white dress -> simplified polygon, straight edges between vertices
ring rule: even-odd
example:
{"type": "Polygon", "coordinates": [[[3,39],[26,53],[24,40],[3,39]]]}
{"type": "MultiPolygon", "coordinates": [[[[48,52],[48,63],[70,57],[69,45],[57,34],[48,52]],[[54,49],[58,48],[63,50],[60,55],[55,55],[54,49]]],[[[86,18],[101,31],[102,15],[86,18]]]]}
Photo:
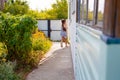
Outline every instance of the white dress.
{"type": "Polygon", "coordinates": [[[62,29],[61,30],[61,34],[60,32],[61,37],[67,38],[67,32],[62,29]]]}

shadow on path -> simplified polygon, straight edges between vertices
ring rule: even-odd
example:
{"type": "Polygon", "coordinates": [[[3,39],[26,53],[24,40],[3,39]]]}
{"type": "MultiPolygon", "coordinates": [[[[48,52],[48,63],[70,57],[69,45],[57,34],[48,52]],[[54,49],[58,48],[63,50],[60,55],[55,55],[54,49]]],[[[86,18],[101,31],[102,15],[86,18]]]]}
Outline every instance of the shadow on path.
{"type": "Polygon", "coordinates": [[[66,48],[62,48],[53,52],[50,58],[48,59],[44,62],[38,66],[38,68],[33,71],[28,75],[26,80],[74,80],[74,74],[73,70],[72,61],[70,49],[70,47],[66,48]]]}

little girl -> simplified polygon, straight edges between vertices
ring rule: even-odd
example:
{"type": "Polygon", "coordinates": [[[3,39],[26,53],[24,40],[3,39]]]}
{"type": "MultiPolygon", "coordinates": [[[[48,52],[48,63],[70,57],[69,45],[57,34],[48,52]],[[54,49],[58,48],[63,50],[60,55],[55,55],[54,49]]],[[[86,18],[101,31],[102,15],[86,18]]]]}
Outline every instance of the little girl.
{"type": "Polygon", "coordinates": [[[62,26],[60,36],[61,34],[61,47],[63,47],[63,43],[64,41],[67,48],[67,29],[66,20],[62,20],[61,23],[62,21],[62,26]]]}

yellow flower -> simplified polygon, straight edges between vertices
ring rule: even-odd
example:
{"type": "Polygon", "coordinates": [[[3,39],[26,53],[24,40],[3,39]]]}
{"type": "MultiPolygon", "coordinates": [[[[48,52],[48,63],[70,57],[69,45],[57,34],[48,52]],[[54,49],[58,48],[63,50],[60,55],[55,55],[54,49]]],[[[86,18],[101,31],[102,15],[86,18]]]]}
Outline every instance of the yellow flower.
{"type": "Polygon", "coordinates": [[[6,59],[4,58],[1,60],[4,62],[6,62],[6,59]]]}

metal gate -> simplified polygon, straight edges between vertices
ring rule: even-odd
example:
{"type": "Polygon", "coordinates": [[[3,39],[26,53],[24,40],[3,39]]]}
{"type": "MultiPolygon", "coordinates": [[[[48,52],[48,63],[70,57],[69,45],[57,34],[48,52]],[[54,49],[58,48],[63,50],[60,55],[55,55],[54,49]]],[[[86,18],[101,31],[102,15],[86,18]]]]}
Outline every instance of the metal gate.
{"type": "Polygon", "coordinates": [[[38,20],[38,29],[44,32],[46,36],[50,38],[51,40],[55,41],[59,41],[61,38],[60,34],[61,28],[61,20],[38,20]]]}

